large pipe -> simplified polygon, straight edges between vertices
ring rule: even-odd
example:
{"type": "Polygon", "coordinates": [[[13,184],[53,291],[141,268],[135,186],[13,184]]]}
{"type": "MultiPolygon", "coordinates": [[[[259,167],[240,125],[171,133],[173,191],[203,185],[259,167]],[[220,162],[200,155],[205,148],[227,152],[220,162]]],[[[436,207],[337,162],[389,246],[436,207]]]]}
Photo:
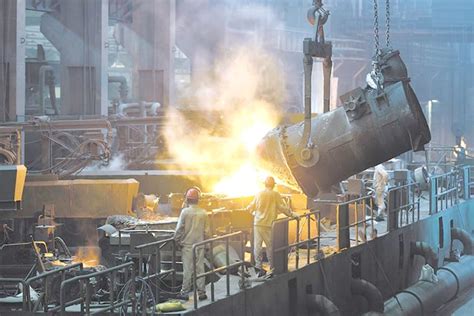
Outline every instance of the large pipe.
{"type": "Polygon", "coordinates": [[[466,231],[460,228],[452,228],[451,231],[451,240],[458,240],[462,243],[463,247],[463,250],[464,254],[468,255],[472,255],[473,253],[473,240],[470,234],[466,231]]]}
{"type": "Polygon", "coordinates": [[[426,263],[428,264],[436,271],[438,267],[437,268],[438,262],[438,256],[437,254],[428,243],[424,242],[420,242],[419,241],[415,242],[411,242],[411,255],[418,255],[422,256],[425,260],[426,263]]]}
{"type": "Polygon", "coordinates": [[[56,104],[56,100],[54,80],[54,70],[52,66],[48,65],[42,65],[39,70],[40,85],[39,89],[40,93],[39,108],[39,115],[45,115],[44,94],[44,87],[46,84],[46,73],[50,73],[51,78],[49,78],[48,83],[50,98],[51,104],[55,112],[55,116],[59,114],[59,110],[57,108],[56,104]]]}
{"type": "Polygon", "coordinates": [[[279,127],[269,132],[259,146],[258,150],[261,166],[292,188],[298,189],[313,198],[321,191],[329,190],[331,186],[348,177],[401,154],[411,149],[421,151],[431,138],[429,129],[417,98],[410,85],[406,73],[406,69],[397,52],[390,54],[386,61],[386,67],[382,68],[384,77],[390,80],[385,82],[384,90],[378,91],[369,87],[356,89],[342,96],[343,105],[331,111],[311,119],[311,134],[307,143],[301,141],[304,134],[304,122],[286,127],[279,127]]]}
{"type": "Polygon", "coordinates": [[[431,315],[440,307],[453,299],[460,293],[474,285],[474,256],[463,256],[459,262],[449,264],[440,268],[437,273],[438,281],[435,283],[422,280],[391,298],[385,302],[385,315],[403,315],[408,316],[431,315]]]}
{"type": "Polygon", "coordinates": [[[338,308],[331,300],[326,297],[322,295],[308,294],[306,301],[307,310],[309,315],[333,316],[337,316],[341,315],[338,308]]]}
{"type": "Polygon", "coordinates": [[[108,83],[120,83],[119,93],[121,102],[125,102],[128,96],[128,90],[127,79],[123,76],[108,76],[108,83]]]}
{"type": "Polygon", "coordinates": [[[359,295],[363,297],[367,300],[369,312],[384,313],[384,303],[382,295],[375,285],[365,280],[361,279],[352,279],[351,284],[351,293],[354,295],[359,295]]]}

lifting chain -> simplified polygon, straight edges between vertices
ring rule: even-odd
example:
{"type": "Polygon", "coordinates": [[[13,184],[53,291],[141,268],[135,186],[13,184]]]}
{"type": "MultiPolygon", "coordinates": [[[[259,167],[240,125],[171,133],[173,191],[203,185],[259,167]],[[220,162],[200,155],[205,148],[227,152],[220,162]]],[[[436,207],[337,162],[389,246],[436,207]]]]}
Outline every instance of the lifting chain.
{"type": "Polygon", "coordinates": [[[390,42],[390,21],[391,23],[390,16],[390,0],[386,0],[386,46],[389,50],[393,50],[392,49],[390,42]]]}
{"type": "Polygon", "coordinates": [[[381,86],[381,82],[383,81],[379,63],[381,53],[379,39],[379,34],[378,11],[378,0],[373,0],[374,20],[374,36],[375,54],[372,61],[372,65],[373,69],[372,73],[372,77],[375,82],[375,83],[379,88],[381,86]]]}
{"type": "Polygon", "coordinates": [[[373,0],[374,20],[374,24],[373,22],[374,28],[374,33],[375,53],[375,57],[377,58],[380,54],[379,34],[378,14],[378,5],[377,1],[379,0],[373,0]]]}
{"type": "MultiPolygon", "coordinates": [[[[373,0],[374,19],[373,23],[374,29],[374,46],[375,52],[374,57],[372,62],[373,68],[373,76],[376,82],[378,87],[380,87],[383,81],[379,61],[380,63],[380,59],[382,52],[380,47],[379,32],[379,27],[378,4],[378,0],[373,0]]],[[[386,18],[386,46],[388,50],[392,50],[390,42],[390,0],[385,0],[386,18]]]]}
{"type": "MultiPolygon", "coordinates": [[[[375,55],[376,57],[380,56],[381,53],[379,37],[379,33],[378,10],[378,0],[373,0],[374,20],[373,24],[374,26],[374,35],[375,51],[375,55]]],[[[390,26],[391,22],[390,9],[390,0],[385,0],[386,18],[386,47],[391,50],[390,35],[390,26]]]]}

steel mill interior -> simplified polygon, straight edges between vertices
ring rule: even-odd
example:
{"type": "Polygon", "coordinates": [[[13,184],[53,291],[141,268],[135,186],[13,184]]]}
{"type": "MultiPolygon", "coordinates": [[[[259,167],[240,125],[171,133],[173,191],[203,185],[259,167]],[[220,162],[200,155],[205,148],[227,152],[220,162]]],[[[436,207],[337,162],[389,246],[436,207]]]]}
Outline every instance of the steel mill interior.
{"type": "Polygon", "coordinates": [[[231,315],[235,316],[390,315],[474,315],[474,0],[0,0],[0,315],[231,315]]]}

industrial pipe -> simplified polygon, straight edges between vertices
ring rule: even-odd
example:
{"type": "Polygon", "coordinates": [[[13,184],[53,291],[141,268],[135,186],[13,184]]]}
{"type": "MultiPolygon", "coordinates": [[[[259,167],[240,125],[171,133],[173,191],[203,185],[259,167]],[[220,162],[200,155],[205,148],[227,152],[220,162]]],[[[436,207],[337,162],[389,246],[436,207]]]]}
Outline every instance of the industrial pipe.
{"type": "Polygon", "coordinates": [[[431,138],[428,126],[417,98],[409,83],[405,67],[398,54],[391,53],[385,62],[387,66],[383,68],[384,78],[390,79],[380,92],[369,87],[356,89],[342,96],[343,105],[331,111],[311,119],[311,127],[308,142],[304,142],[305,122],[290,126],[279,127],[269,132],[261,142],[257,150],[260,166],[290,187],[303,192],[310,197],[314,197],[321,191],[329,191],[332,185],[368,168],[393,158],[411,149],[421,151],[431,138]]]}
{"type": "Polygon", "coordinates": [[[439,268],[437,274],[438,282],[435,283],[421,280],[405,290],[397,294],[385,302],[385,315],[401,315],[408,316],[431,315],[441,306],[452,300],[460,293],[474,285],[474,256],[463,256],[459,262],[449,264],[439,268]]]}
{"type": "Polygon", "coordinates": [[[39,115],[44,115],[45,113],[44,97],[43,95],[44,91],[44,87],[46,83],[46,73],[50,73],[51,78],[48,83],[50,98],[51,104],[55,112],[55,116],[59,114],[59,110],[57,108],[56,103],[56,99],[54,83],[54,70],[52,66],[48,65],[42,65],[39,70],[40,85],[39,90],[40,94],[39,115]]]}
{"type": "Polygon", "coordinates": [[[469,255],[473,255],[473,240],[469,233],[466,231],[460,228],[451,228],[451,240],[458,240],[462,243],[463,247],[463,250],[464,254],[469,255]]]}
{"type": "Polygon", "coordinates": [[[308,294],[306,300],[306,304],[309,315],[335,316],[341,315],[338,308],[331,300],[326,297],[322,295],[308,294]]]}
{"type": "Polygon", "coordinates": [[[437,254],[428,243],[424,242],[416,241],[418,242],[412,242],[411,245],[411,256],[418,255],[422,256],[425,260],[426,263],[428,264],[436,271],[438,267],[437,268],[438,262],[438,256],[437,254]]]}
{"type": "Polygon", "coordinates": [[[369,282],[365,280],[361,279],[352,279],[351,284],[351,293],[354,295],[358,295],[362,296],[367,300],[369,312],[373,312],[382,313],[384,312],[384,303],[382,295],[376,286],[369,282]]]}
{"type": "Polygon", "coordinates": [[[119,92],[120,97],[120,101],[123,102],[127,99],[128,95],[128,90],[127,79],[123,76],[108,76],[108,83],[120,83],[119,92]]]}

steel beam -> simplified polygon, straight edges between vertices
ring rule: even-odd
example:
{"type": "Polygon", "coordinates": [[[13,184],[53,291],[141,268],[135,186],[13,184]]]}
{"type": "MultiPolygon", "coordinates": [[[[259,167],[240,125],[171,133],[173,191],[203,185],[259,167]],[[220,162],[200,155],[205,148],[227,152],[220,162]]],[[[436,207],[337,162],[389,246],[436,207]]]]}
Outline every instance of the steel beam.
{"type": "Polygon", "coordinates": [[[108,81],[107,77],[108,61],[107,40],[108,18],[108,0],[79,0],[73,1],[59,0],[61,10],[43,14],[41,21],[41,31],[61,53],[60,69],[61,85],[61,115],[108,115],[108,81]]]}
{"type": "Polygon", "coordinates": [[[134,78],[132,88],[134,97],[142,101],[153,102],[158,102],[165,107],[173,103],[174,63],[175,29],[175,0],[147,1],[149,0],[137,0],[133,2],[132,23],[126,24],[122,24],[123,30],[123,38],[120,39],[121,43],[132,57],[134,66],[133,73],[134,78]]]}
{"type": "Polygon", "coordinates": [[[0,3],[0,42],[2,46],[0,50],[0,122],[16,121],[24,116],[25,112],[25,0],[2,0],[0,3]]]}

